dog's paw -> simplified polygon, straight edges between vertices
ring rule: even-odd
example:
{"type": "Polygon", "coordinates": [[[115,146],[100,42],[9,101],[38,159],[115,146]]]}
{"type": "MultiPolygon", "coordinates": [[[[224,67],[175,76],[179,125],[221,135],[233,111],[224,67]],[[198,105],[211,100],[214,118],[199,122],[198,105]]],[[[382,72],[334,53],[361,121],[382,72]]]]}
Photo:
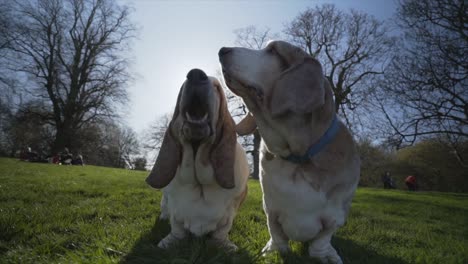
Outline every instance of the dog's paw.
{"type": "Polygon", "coordinates": [[[281,243],[283,244],[276,243],[271,239],[270,239],[262,250],[263,256],[265,256],[269,253],[275,251],[279,251],[281,255],[282,254],[286,254],[288,251],[289,253],[289,245],[286,243],[281,243]]]}
{"type": "Polygon", "coordinates": [[[212,243],[217,246],[224,249],[229,252],[234,252],[238,250],[238,248],[233,242],[228,239],[221,240],[217,239],[211,239],[212,243]]]}
{"type": "Polygon", "coordinates": [[[314,250],[309,248],[309,253],[310,257],[316,258],[320,260],[323,263],[344,264],[341,258],[333,247],[331,245],[325,250],[314,250]]]}
{"type": "Polygon", "coordinates": [[[321,263],[328,264],[328,263],[335,264],[343,264],[343,262],[339,256],[340,255],[328,255],[330,256],[326,256],[318,257],[321,263]]]}
{"type": "Polygon", "coordinates": [[[170,247],[172,245],[178,241],[180,240],[171,234],[169,234],[158,243],[158,247],[162,249],[166,249],[170,247]]]}

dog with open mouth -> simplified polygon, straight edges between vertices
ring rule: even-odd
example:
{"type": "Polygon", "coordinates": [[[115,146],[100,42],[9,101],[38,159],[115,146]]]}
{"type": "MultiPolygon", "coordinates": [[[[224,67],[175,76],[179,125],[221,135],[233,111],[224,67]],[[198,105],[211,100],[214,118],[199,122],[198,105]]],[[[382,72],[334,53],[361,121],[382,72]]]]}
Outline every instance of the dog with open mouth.
{"type": "Polygon", "coordinates": [[[157,244],[161,248],[167,248],[175,242],[184,238],[190,233],[198,236],[207,235],[217,244],[232,250],[237,249],[236,245],[229,240],[228,235],[237,211],[247,195],[247,181],[249,174],[249,168],[245,152],[237,140],[235,129],[235,124],[228,110],[225,96],[222,87],[217,79],[206,75],[202,70],[194,69],[187,74],[187,78],[180,90],[172,119],[167,130],[156,162],[146,181],[151,186],[159,189],[163,188],[162,211],[170,220],[171,232],[157,244]]]}
{"type": "Polygon", "coordinates": [[[289,251],[288,240],[308,242],[309,256],[318,258],[324,262],[342,263],[341,258],[330,243],[332,236],[338,228],[344,224],[359,180],[360,170],[360,159],[353,139],[347,128],[336,115],[332,89],[323,74],[321,63],[299,48],[283,41],[272,41],[262,50],[255,50],[244,48],[223,48],[218,51],[225,81],[229,89],[242,98],[250,112],[237,126],[238,133],[242,135],[253,132],[257,127],[262,137],[260,178],[263,194],[263,201],[270,237],[263,251],[278,250],[283,253],[289,251]]]}

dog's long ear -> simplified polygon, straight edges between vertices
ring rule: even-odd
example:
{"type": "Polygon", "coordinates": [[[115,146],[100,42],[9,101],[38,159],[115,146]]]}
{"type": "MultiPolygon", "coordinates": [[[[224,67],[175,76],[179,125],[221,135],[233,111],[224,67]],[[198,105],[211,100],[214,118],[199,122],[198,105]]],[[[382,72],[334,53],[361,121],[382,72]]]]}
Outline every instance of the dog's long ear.
{"type": "Polygon", "coordinates": [[[283,72],[275,83],[271,93],[270,106],[271,113],[273,117],[281,115],[289,111],[298,114],[305,114],[310,113],[318,107],[324,104],[325,97],[324,78],[321,64],[316,60],[299,48],[284,42],[278,42],[272,47],[287,65],[287,69],[283,72]]]}
{"type": "Polygon", "coordinates": [[[159,189],[163,188],[171,182],[175,175],[178,167],[181,161],[182,154],[182,150],[180,144],[176,139],[173,129],[174,123],[179,114],[179,106],[182,89],[179,93],[174,113],[171,121],[165,133],[164,137],[157,159],[153,168],[149,175],[146,179],[146,181],[151,187],[159,189]]]}
{"type": "Polygon", "coordinates": [[[283,114],[289,111],[298,114],[306,114],[311,112],[318,107],[323,105],[325,98],[324,79],[320,65],[316,60],[309,58],[311,59],[306,59],[302,62],[293,66],[282,73],[280,77],[275,84],[272,92],[270,106],[272,116],[275,117],[283,114]]]}
{"type": "Polygon", "coordinates": [[[219,114],[216,126],[216,135],[212,150],[210,154],[210,161],[211,161],[217,183],[223,188],[230,189],[235,187],[234,168],[236,145],[237,136],[235,130],[235,124],[228,110],[225,95],[220,84],[215,81],[213,82],[218,94],[220,103],[219,108],[219,114]]]}
{"type": "Polygon", "coordinates": [[[236,132],[241,136],[248,135],[254,133],[254,132],[257,127],[256,121],[254,116],[249,112],[236,126],[236,132]]]}

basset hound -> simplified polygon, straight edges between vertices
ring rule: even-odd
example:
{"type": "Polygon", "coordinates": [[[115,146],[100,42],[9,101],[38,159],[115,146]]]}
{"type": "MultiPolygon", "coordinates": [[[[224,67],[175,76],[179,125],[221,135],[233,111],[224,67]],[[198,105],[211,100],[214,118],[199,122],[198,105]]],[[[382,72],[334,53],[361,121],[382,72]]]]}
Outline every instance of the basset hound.
{"type": "Polygon", "coordinates": [[[222,87],[217,79],[206,75],[202,70],[194,69],[187,74],[187,78],[180,89],[173,117],[167,130],[156,162],[146,181],[151,186],[159,189],[163,188],[162,211],[170,220],[171,232],[157,244],[161,248],[166,248],[175,242],[185,237],[189,233],[199,236],[207,235],[218,244],[230,249],[236,249],[235,245],[229,240],[228,235],[233,223],[236,213],[247,194],[247,182],[249,174],[249,168],[245,152],[236,139],[235,124],[228,110],[225,96],[222,87]]]}
{"type": "Polygon", "coordinates": [[[321,63],[298,47],[282,41],[272,41],[264,49],[256,50],[236,47],[219,49],[219,56],[225,81],[229,89],[242,98],[251,113],[237,127],[238,134],[247,134],[253,132],[257,127],[263,139],[261,150],[261,174],[260,179],[263,192],[263,202],[266,215],[270,238],[263,250],[267,252],[272,250],[289,251],[288,240],[307,242],[309,255],[325,262],[343,263],[330,241],[332,236],[338,228],[344,224],[359,180],[360,170],[360,159],[353,139],[349,131],[336,115],[332,89],[324,76],[321,63]]]}

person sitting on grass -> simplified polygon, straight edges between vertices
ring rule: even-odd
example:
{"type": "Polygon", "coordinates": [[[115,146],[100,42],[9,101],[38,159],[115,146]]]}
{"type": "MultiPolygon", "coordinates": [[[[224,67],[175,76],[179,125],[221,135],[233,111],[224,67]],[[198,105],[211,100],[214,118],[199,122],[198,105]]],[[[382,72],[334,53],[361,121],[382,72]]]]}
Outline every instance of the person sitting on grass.
{"type": "Polygon", "coordinates": [[[56,154],[52,156],[51,159],[51,163],[54,164],[59,164],[60,162],[60,156],[57,154],[56,154]]]}
{"type": "Polygon", "coordinates": [[[83,158],[81,154],[77,154],[79,155],[75,155],[74,159],[72,161],[72,165],[79,165],[83,166],[84,164],[83,158]]]}
{"type": "Polygon", "coordinates": [[[416,191],[416,180],[415,176],[409,175],[411,176],[409,176],[405,179],[405,183],[407,186],[409,191],[416,191]]]}
{"type": "Polygon", "coordinates": [[[24,161],[35,162],[39,160],[39,156],[37,153],[37,152],[32,151],[31,147],[27,147],[21,152],[20,156],[20,160],[24,161]]]}
{"type": "Polygon", "coordinates": [[[70,165],[72,164],[73,156],[69,151],[68,148],[65,147],[63,152],[62,152],[60,157],[60,161],[62,165],[70,165]]]}

